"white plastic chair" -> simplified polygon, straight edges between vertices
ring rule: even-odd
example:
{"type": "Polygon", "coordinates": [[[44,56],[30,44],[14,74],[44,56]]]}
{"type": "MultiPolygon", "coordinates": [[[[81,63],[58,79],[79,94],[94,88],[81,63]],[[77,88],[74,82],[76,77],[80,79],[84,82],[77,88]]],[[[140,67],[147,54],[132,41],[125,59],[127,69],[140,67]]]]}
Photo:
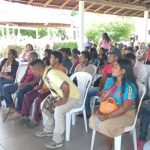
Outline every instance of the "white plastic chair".
{"type": "MultiPolygon", "coordinates": [[[[146,90],[145,86],[141,83],[137,81],[138,86],[138,90],[140,99],[139,104],[136,115],[133,125],[130,126],[125,128],[124,131],[124,133],[129,132],[131,132],[133,136],[134,150],[137,150],[137,141],[136,132],[136,128],[135,128],[138,116],[142,102],[143,99],[145,94],[146,90]]],[[[114,150],[121,150],[121,145],[122,135],[115,137],[114,140],[114,150]]],[[[91,150],[95,149],[94,148],[94,144],[96,133],[96,132],[94,129],[93,131],[91,143],[91,150]]]]}
{"type": "Polygon", "coordinates": [[[66,141],[69,141],[70,139],[71,122],[72,119],[72,124],[75,125],[75,118],[77,113],[82,112],[83,112],[85,128],[86,132],[88,131],[87,126],[87,120],[86,116],[85,103],[87,95],[88,90],[91,85],[93,76],[88,73],[84,72],[78,72],[74,74],[70,77],[73,81],[75,79],[77,80],[78,88],[81,93],[80,100],[79,100],[77,105],[70,111],[66,114],[66,141]]]}
{"type": "Polygon", "coordinates": [[[16,76],[15,83],[19,83],[24,75],[27,69],[28,65],[28,63],[21,63],[18,68],[16,76]]]}

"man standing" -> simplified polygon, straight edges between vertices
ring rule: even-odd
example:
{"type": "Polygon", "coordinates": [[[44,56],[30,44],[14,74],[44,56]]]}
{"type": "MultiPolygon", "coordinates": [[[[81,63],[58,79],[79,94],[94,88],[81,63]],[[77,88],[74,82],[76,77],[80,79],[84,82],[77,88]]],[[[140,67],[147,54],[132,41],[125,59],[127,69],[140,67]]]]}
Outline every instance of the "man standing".
{"type": "Polygon", "coordinates": [[[50,68],[46,68],[45,64],[40,60],[35,60],[31,65],[34,72],[36,74],[42,77],[45,83],[50,90],[53,97],[57,97],[56,96],[60,97],[60,100],[55,103],[54,116],[51,113],[49,116],[46,114],[44,114],[44,110],[43,109],[43,114],[46,116],[47,120],[43,118],[44,130],[41,132],[36,133],[36,136],[41,137],[48,136],[46,135],[53,136],[52,141],[45,145],[46,147],[51,148],[55,148],[62,147],[63,145],[63,136],[65,129],[65,116],[67,112],[74,108],[74,105],[76,105],[80,97],[80,93],[76,86],[74,84],[68,76],[63,73],[55,69],[50,68]],[[55,121],[55,126],[54,124],[55,121]]]}

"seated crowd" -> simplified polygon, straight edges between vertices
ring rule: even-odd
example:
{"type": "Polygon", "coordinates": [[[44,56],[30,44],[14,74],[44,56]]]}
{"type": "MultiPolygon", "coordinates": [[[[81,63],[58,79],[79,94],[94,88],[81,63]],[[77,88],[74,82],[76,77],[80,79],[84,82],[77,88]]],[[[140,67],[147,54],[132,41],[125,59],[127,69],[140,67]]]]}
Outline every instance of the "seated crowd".
{"type": "MultiPolygon", "coordinates": [[[[85,49],[80,52],[76,47],[72,50],[69,48],[61,48],[60,50],[56,51],[46,48],[44,52],[44,58],[41,60],[31,44],[26,44],[26,50],[20,58],[22,62],[26,62],[28,66],[20,82],[16,84],[15,80],[19,66],[19,62],[16,60],[17,56],[17,51],[13,49],[9,50],[8,57],[3,59],[0,66],[0,91],[1,103],[5,103],[6,107],[1,108],[4,114],[9,114],[7,120],[13,120],[18,119],[22,124],[26,124],[29,128],[33,128],[37,126],[42,122],[44,127],[43,130],[35,133],[36,137],[52,137],[51,141],[45,145],[48,148],[57,148],[63,146],[63,137],[65,129],[65,114],[74,108],[80,98],[81,92],[77,87],[76,83],[70,79],[71,75],[77,72],[86,72],[93,76],[94,81],[88,91],[85,105],[87,118],[89,118],[89,127],[102,134],[105,140],[104,147],[105,150],[111,150],[113,145],[113,138],[122,134],[124,128],[133,124],[136,113],[136,105],[138,102],[138,89],[136,81],[137,80],[146,85],[148,81],[150,69],[150,45],[146,46],[145,44],[138,41],[138,36],[135,37],[128,46],[121,44],[113,43],[107,33],[104,33],[98,45],[92,43],[89,39],[84,45],[85,49]],[[91,111],[91,103],[93,95],[101,97],[100,108],[103,101],[105,101],[109,96],[116,103],[117,109],[107,114],[102,113],[100,109],[96,110],[93,114],[91,111]],[[16,94],[13,99],[12,94],[16,94]],[[45,104],[45,100],[50,99],[45,104]],[[52,101],[54,102],[47,104],[47,103],[52,101]],[[94,78],[98,75],[98,78],[94,78]]],[[[140,117],[141,121],[140,126],[140,133],[138,143],[138,150],[142,150],[147,139],[148,131],[150,120],[150,105],[145,102],[141,108],[140,117]]],[[[148,93],[145,98],[146,99],[150,98],[149,97],[148,93]]],[[[78,117],[83,117],[81,113],[78,117]]]]}

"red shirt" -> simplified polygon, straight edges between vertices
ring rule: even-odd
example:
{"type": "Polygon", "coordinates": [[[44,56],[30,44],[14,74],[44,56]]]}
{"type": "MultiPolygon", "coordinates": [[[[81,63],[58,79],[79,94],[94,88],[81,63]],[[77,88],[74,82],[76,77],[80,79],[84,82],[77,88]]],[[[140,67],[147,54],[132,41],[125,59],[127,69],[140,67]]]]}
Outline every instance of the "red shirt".
{"type": "Polygon", "coordinates": [[[103,76],[108,77],[112,75],[112,64],[107,64],[102,70],[102,74],[103,76]]]}
{"type": "Polygon", "coordinates": [[[24,83],[28,83],[29,82],[37,79],[37,76],[34,75],[30,66],[29,65],[27,72],[27,73],[23,82],[24,83]]]}
{"type": "Polygon", "coordinates": [[[150,61],[150,49],[148,49],[147,52],[147,60],[150,61]]]}

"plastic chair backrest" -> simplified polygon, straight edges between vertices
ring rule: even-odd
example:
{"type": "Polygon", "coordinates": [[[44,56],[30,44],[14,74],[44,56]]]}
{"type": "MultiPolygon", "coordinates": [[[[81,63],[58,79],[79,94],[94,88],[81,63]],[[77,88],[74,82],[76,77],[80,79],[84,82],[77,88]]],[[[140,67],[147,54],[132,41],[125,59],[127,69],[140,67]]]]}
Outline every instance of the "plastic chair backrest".
{"type": "Polygon", "coordinates": [[[146,92],[146,88],[145,88],[144,84],[140,83],[142,82],[137,81],[138,88],[139,100],[140,98],[137,110],[136,115],[134,122],[133,127],[135,127],[137,120],[138,116],[141,106],[143,100],[146,92]]]}
{"type": "Polygon", "coordinates": [[[16,76],[15,82],[18,83],[20,82],[25,73],[28,66],[28,63],[23,63],[19,65],[16,76]]]}
{"type": "Polygon", "coordinates": [[[76,73],[75,73],[70,77],[72,81],[75,79],[77,80],[77,86],[81,94],[80,99],[78,103],[80,105],[84,106],[85,104],[85,102],[88,90],[91,85],[93,77],[92,75],[86,72],[78,72],[76,73]]]}

